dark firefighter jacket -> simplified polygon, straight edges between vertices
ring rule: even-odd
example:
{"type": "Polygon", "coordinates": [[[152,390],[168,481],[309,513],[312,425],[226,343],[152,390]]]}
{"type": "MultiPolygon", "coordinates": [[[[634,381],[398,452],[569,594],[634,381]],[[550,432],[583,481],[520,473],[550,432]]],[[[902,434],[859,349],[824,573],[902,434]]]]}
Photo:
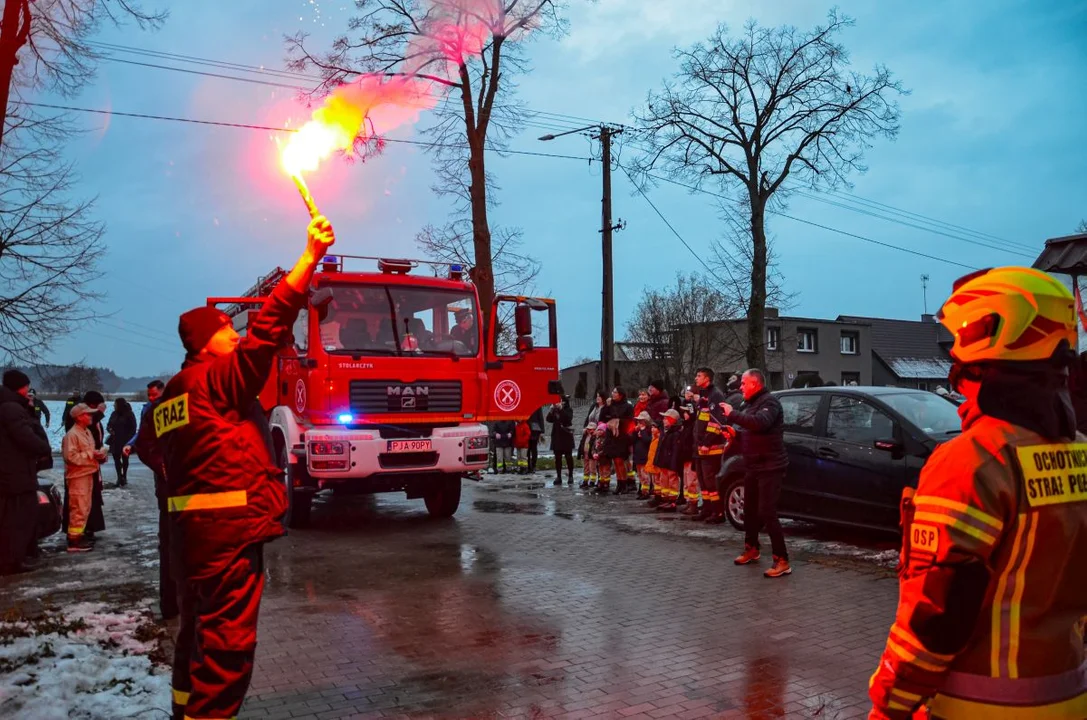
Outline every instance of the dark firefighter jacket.
{"type": "Polygon", "coordinates": [[[271,371],[278,347],[287,339],[306,296],[281,283],[275,288],[234,353],[206,361],[186,360],[180,373],[171,379],[153,413],[156,435],[163,440],[171,537],[171,559],[176,577],[182,580],[206,579],[220,572],[248,546],[283,535],[281,520],[287,509],[287,497],[273,452],[267,420],[257,398],[271,371]]]}
{"type": "Polygon", "coordinates": [[[779,400],[764,388],[744,404],[741,409],[734,408],[726,420],[740,429],[739,437],[740,445],[746,468],[750,470],[778,470],[788,466],[788,458],[783,441],[784,425],[783,411],[779,400]]]}
{"type": "Polygon", "coordinates": [[[724,394],[715,386],[711,384],[709,388],[699,388],[699,395],[696,405],[696,422],[694,432],[695,455],[702,456],[719,455],[723,454],[727,439],[723,433],[724,419],[724,413],[720,406],[725,400],[724,394]]]}
{"type": "Polygon", "coordinates": [[[683,471],[683,459],[681,455],[681,446],[683,442],[684,431],[681,425],[677,423],[662,429],[653,464],[659,469],[679,473],[683,471]]]}
{"type": "Polygon", "coordinates": [[[495,448],[513,448],[514,435],[516,428],[516,422],[508,420],[502,420],[494,423],[495,448]]]}

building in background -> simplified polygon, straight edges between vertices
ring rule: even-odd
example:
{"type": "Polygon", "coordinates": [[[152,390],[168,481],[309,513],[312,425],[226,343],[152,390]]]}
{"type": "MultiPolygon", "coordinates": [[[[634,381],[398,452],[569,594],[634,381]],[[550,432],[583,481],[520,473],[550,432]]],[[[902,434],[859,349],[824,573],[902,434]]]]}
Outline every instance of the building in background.
{"type": "Polygon", "coordinates": [[[935,320],[934,315],[923,315],[920,321],[914,321],[848,316],[840,316],[838,320],[867,326],[870,330],[872,359],[872,381],[874,385],[903,387],[934,391],[940,386],[947,387],[951,361],[949,351],[954,342],[950,332],[935,320]]]}

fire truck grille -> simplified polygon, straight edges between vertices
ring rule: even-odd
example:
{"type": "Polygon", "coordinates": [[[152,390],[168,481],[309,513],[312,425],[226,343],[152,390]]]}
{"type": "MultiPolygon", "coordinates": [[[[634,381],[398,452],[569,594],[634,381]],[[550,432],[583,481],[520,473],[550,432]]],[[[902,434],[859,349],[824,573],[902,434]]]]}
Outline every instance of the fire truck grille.
{"type": "Polygon", "coordinates": [[[364,416],[386,413],[460,413],[462,404],[462,387],[459,381],[438,380],[430,381],[424,380],[408,383],[392,380],[352,380],[350,386],[350,409],[353,414],[364,416]]]}

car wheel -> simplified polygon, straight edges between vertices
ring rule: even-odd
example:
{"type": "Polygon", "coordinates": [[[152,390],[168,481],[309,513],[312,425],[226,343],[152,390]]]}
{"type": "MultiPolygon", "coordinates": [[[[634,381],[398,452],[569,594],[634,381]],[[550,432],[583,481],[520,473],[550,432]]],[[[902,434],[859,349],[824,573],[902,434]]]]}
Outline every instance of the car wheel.
{"type": "Polygon", "coordinates": [[[459,506],[461,494],[461,477],[457,475],[451,475],[437,479],[426,489],[424,496],[424,501],[429,514],[434,518],[448,518],[454,515],[459,506]]]}
{"type": "Polygon", "coordinates": [[[741,531],[745,530],[744,517],[744,493],[745,493],[743,476],[733,480],[729,485],[725,494],[726,515],[729,521],[736,529],[741,531]]]}

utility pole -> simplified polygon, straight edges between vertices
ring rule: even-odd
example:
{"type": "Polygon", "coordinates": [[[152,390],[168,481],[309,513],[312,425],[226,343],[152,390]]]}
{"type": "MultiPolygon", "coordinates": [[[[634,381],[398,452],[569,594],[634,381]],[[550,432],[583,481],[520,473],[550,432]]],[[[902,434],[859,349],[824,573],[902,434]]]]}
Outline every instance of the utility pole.
{"type": "Polygon", "coordinates": [[[601,234],[602,238],[602,306],[600,372],[600,389],[605,391],[614,384],[614,324],[613,299],[612,235],[615,230],[620,230],[624,226],[624,222],[613,223],[612,214],[611,170],[611,143],[614,136],[623,133],[623,128],[602,124],[598,126],[589,126],[556,134],[550,134],[539,137],[540,141],[550,141],[563,136],[591,130],[597,132],[590,137],[601,141],[603,173],[601,234]]]}
{"type": "Polygon", "coordinates": [[[622,129],[600,125],[598,138],[601,142],[603,171],[602,208],[602,223],[601,227],[602,243],[602,325],[601,356],[602,388],[606,391],[615,383],[613,371],[614,335],[613,272],[612,253],[612,235],[614,230],[621,229],[621,223],[613,226],[612,217],[611,172],[611,142],[614,135],[621,133],[622,129]]]}
{"type": "Polygon", "coordinates": [[[930,277],[926,274],[922,274],[921,278],[923,293],[923,300],[924,314],[928,316],[927,301],[927,285],[929,281],[930,277]]]}

